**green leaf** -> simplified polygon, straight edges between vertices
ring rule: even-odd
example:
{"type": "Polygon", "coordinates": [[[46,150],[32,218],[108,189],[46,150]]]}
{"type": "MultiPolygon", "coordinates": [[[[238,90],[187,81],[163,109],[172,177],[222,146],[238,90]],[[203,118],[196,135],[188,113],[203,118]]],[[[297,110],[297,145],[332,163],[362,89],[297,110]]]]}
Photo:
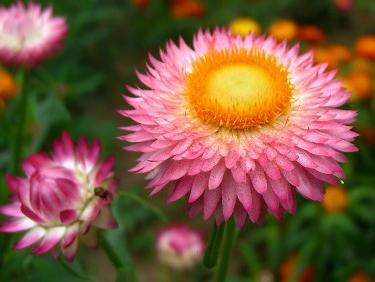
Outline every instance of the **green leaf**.
{"type": "Polygon", "coordinates": [[[64,258],[60,257],[60,259],[59,260],[64,269],[78,279],[85,281],[91,281],[92,279],[88,276],[85,274],[83,274],[81,269],[79,269],[80,267],[75,263],[76,264],[66,262],[64,258]]]}
{"type": "Polygon", "coordinates": [[[138,203],[139,204],[144,208],[152,213],[163,222],[168,222],[167,216],[165,214],[161,209],[150,203],[146,201],[142,198],[136,194],[127,192],[125,191],[121,191],[118,196],[122,196],[132,200],[138,203]]]}
{"type": "Polygon", "coordinates": [[[240,244],[240,251],[245,261],[249,274],[255,274],[262,270],[262,264],[258,255],[254,249],[249,243],[244,243],[244,242],[240,244]]]}
{"type": "Polygon", "coordinates": [[[215,221],[212,231],[210,239],[205,253],[203,263],[205,267],[209,268],[213,268],[217,263],[219,252],[221,245],[223,237],[224,231],[224,224],[217,226],[216,222],[215,221]]]}

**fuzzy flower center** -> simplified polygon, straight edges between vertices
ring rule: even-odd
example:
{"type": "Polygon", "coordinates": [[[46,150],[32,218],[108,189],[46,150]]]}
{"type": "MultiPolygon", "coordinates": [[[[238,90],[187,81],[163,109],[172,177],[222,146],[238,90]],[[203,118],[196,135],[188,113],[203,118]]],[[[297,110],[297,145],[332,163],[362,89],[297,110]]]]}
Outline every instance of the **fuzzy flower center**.
{"type": "Polygon", "coordinates": [[[186,94],[192,114],[207,124],[237,130],[254,129],[273,122],[289,109],[293,89],[288,77],[288,73],[286,69],[277,63],[277,59],[273,55],[268,55],[258,49],[254,48],[249,50],[245,49],[239,49],[216,51],[207,54],[197,59],[193,64],[192,72],[187,76],[186,94]]]}

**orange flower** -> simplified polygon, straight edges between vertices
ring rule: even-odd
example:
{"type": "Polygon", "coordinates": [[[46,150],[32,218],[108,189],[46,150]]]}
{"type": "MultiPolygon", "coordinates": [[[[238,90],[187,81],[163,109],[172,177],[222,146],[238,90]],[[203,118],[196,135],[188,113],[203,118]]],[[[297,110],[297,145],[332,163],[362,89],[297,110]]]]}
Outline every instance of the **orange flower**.
{"type": "Polygon", "coordinates": [[[354,274],[349,278],[348,282],[369,282],[371,281],[369,275],[368,277],[365,273],[359,272],[354,274]]]}
{"type": "Polygon", "coordinates": [[[338,44],[335,44],[324,47],[317,47],[313,48],[314,54],[314,59],[315,63],[327,63],[329,69],[336,69],[339,67],[340,63],[349,61],[351,58],[351,54],[350,50],[346,47],[342,45],[338,44]]]}
{"type": "Polygon", "coordinates": [[[346,62],[350,60],[352,56],[351,53],[351,51],[346,46],[339,44],[333,44],[328,47],[332,55],[334,55],[339,62],[346,62]]]}
{"type": "Polygon", "coordinates": [[[203,16],[204,12],[205,12],[205,8],[202,3],[198,0],[173,0],[171,4],[171,13],[174,18],[178,18],[191,17],[197,18],[203,16]]]}
{"type": "Polygon", "coordinates": [[[296,23],[291,20],[283,19],[282,20],[278,20],[272,23],[268,30],[271,35],[276,39],[281,41],[284,40],[291,40],[296,38],[298,30],[296,23]]]}
{"type": "Polygon", "coordinates": [[[351,73],[344,78],[344,86],[352,93],[351,98],[352,102],[353,101],[367,100],[371,98],[372,85],[372,81],[371,76],[370,74],[364,71],[356,71],[351,73]]]}
{"type": "Polygon", "coordinates": [[[260,26],[257,21],[254,20],[250,18],[235,18],[229,25],[231,32],[235,35],[237,35],[246,36],[247,34],[252,32],[256,34],[259,34],[261,30],[260,26]]]}
{"type": "MultiPolygon", "coordinates": [[[[291,277],[295,267],[298,260],[298,255],[292,255],[285,261],[284,261],[279,270],[280,276],[282,282],[288,282],[291,277]]],[[[313,280],[314,273],[315,271],[313,267],[314,266],[308,265],[303,271],[300,275],[297,280],[299,282],[309,282],[313,280]]]]}
{"type": "Polygon", "coordinates": [[[0,70],[0,108],[4,107],[5,103],[5,102],[9,97],[14,96],[17,92],[18,88],[17,84],[11,75],[3,70],[0,70]]]}
{"type": "Polygon", "coordinates": [[[336,56],[333,55],[331,50],[329,48],[325,47],[315,47],[314,49],[313,47],[314,56],[314,60],[316,64],[328,63],[328,68],[332,70],[332,69],[336,69],[339,65],[339,61],[336,56]]]}
{"type": "Polygon", "coordinates": [[[356,50],[358,54],[359,55],[365,58],[375,60],[375,35],[367,35],[369,36],[364,36],[358,39],[356,43],[356,50]]]}
{"type": "Polygon", "coordinates": [[[147,8],[149,6],[150,2],[150,0],[132,0],[132,4],[139,9],[143,10],[147,8]]]}
{"type": "Polygon", "coordinates": [[[348,204],[348,197],[346,192],[342,187],[338,186],[327,186],[326,191],[323,199],[322,206],[327,213],[338,213],[343,211],[347,208],[348,204]]]}
{"type": "Polygon", "coordinates": [[[298,39],[300,40],[307,41],[311,43],[320,43],[324,41],[326,37],[325,33],[318,27],[313,25],[305,25],[307,26],[302,26],[298,28],[298,39]]]}

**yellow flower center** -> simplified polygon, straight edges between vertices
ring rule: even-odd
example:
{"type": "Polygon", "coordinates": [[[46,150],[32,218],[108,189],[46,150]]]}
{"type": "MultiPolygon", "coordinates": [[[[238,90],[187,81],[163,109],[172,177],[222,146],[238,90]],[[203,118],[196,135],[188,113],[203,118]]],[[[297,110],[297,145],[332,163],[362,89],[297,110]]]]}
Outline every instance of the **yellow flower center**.
{"type": "Polygon", "coordinates": [[[241,49],[214,51],[199,58],[194,62],[192,72],[188,74],[186,85],[186,94],[192,114],[207,124],[222,127],[241,130],[258,128],[274,121],[288,110],[290,106],[293,88],[288,78],[288,73],[286,69],[277,63],[277,59],[272,56],[254,48],[249,50],[241,49]]]}
{"type": "Polygon", "coordinates": [[[327,213],[338,213],[343,211],[347,208],[348,204],[348,197],[346,191],[342,188],[338,186],[328,186],[326,190],[322,204],[322,205],[324,209],[327,213]]]}

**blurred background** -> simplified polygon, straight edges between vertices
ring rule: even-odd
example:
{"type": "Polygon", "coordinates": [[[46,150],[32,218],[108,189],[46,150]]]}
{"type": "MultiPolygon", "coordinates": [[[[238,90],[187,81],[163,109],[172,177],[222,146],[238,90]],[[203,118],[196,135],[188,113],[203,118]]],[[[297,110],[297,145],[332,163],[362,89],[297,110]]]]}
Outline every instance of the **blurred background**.
{"type": "MultiPolygon", "coordinates": [[[[55,14],[67,16],[69,32],[63,51],[30,74],[27,87],[32,93],[27,119],[27,153],[49,148],[52,140],[66,130],[76,138],[82,135],[101,139],[106,153],[115,154],[117,162],[117,173],[121,180],[121,186],[129,195],[116,200],[113,207],[121,228],[110,232],[110,238],[129,266],[134,266],[134,275],[141,282],[212,281],[212,272],[199,264],[193,270],[177,271],[163,265],[156,259],[155,236],[158,229],[169,224],[184,223],[203,231],[207,240],[214,222],[205,222],[200,218],[189,219],[185,213],[183,200],[167,207],[163,193],[151,198],[143,188],[145,184],[143,176],[130,174],[128,170],[135,162],[137,154],[122,151],[122,143],[114,138],[121,134],[118,127],[129,124],[116,111],[127,107],[120,94],[126,93],[125,84],[140,85],[136,78],[135,70],[143,71],[148,53],[156,55],[168,39],[178,40],[180,35],[190,44],[193,35],[199,28],[228,27],[235,33],[244,35],[248,32],[270,33],[280,40],[287,40],[291,45],[300,40],[302,51],[314,50],[316,63],[327,62],[330,69],[338,69],[338,76],[353,94],[347,107],[357,110],[359,114],[355,127],[360,136],[355,143],[360,149],[358,153],[349,155],[350,162],[344,165],[347,177],[338,187],[329,187],[322,205],[299,199],[297,213],[279,222],[269,216],[262,225],[246,224],[239,234],[232,258],[228,282],[315,281],[347,281],[354,282],[375,281],[375,89],[375,0],[139,0],[52,0],[37,1],[54,7],[55,14]]],[[[0,281],[117,281],[125,281],[128,269],[115,269],[98,246],[95,233],[88,233],[75,261],[70,267],[52,259],[49,255],[34,257],[23,251],[1,253],[3,264],[0,269],[0,281]]],[[[14,129],[11,118],[17,115],[17,81],[14,70],[0,66],[0,169],[3,174],[9,170],[10,155],[9,148],[14,129]]],[[[0,183],[0,204],[7,202],[8,190],[1,178],[0,183]]],[[[7,5],[14,1],[1,0],[1,4],[7,5]]],[[[0,242],[7,239],[1,233],[0,242]]]]}

